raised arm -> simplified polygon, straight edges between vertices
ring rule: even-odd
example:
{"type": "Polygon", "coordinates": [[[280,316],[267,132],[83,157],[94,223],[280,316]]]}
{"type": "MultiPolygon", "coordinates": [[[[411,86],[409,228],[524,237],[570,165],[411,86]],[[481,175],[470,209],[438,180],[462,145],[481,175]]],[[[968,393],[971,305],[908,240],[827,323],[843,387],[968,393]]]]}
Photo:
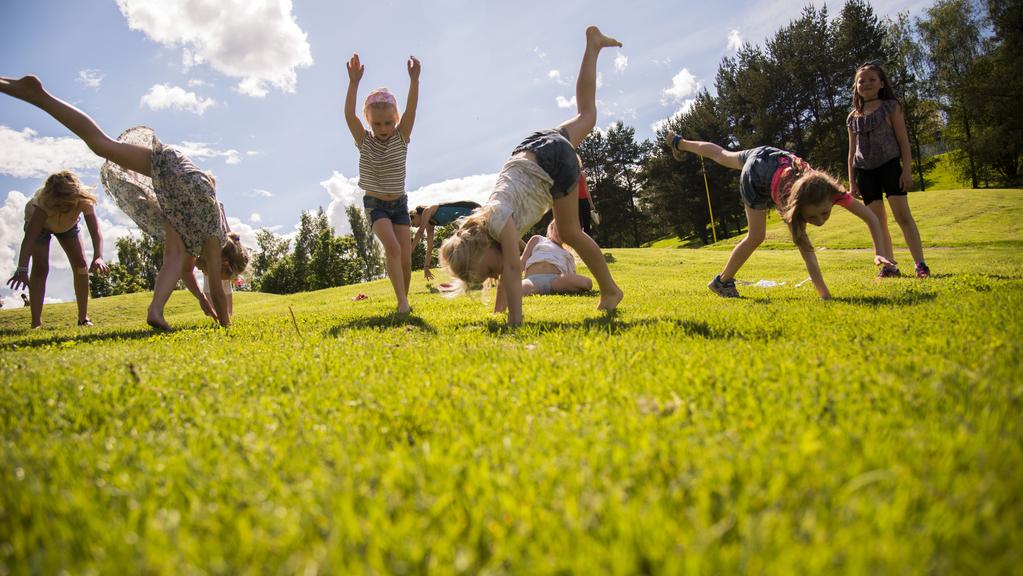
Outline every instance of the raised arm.
{"type": "Polygon", "coordinates": [[[365,136],[366,131],[356,111],[356,105],[358,86],[364,72],[364,67],[360,62],[358,54],[354,54],[347,64],[347,68],[349,79],[348,89],[345,101],[345,119],[352,136],[354,138],[356,146],[361,146],[362,141],[365,136]]]}
{"type": "Polygon", "coordinates": [[[499,291],[498,300],[504,299],[507,305],[508,315],[508,325],[517,326],[522,323],[522,288],[521,284],[522,270],[520,262],[519,244],[520,240],[513,216],[506,223],[500,234],[500,241],[503,267],[499,285],[499,291]]]}
{"type": "Polygon", "coordinates": [[[410,137],[415,120],[418,102],[419,88],[419,79],[421,68],[420,61],[411,55],[407,63],[410,80],[409,90],[405,110],[401,117],[397,128],[406,143],[410,141],[410,137]]]}
{"type": "Polygon", "coordinates": [[[102,258],[103,250],[103,240],[102,235],[95,212],[89,212],[84,214],[85,221],[90,235],[93,247],[93,258],[89,270],[94,273],[106,273],[110,270],[102,258]]]}
{"type": "Polygon", "coordinates": [[[870,232],[874,248],[875,256],[874,261],[875,265],[881,265],[892,266],[895,264],[890,260],[891,256],[884,253],[883,231],[877,218],[873,212],[858,200],[854,200],[845,208],[858,217],[866,223],[870,232]]]}
{"type": "Polygon", "coordinates": [[[900,148],[900,153],[902,165],[902,173],[900,179],[900,186],[902,190],[908,192],[913,185],[912,166],[912,155],[902,106],[896,102],[895,109],[891,115],[891,120],[893,129],[900,148]]]}

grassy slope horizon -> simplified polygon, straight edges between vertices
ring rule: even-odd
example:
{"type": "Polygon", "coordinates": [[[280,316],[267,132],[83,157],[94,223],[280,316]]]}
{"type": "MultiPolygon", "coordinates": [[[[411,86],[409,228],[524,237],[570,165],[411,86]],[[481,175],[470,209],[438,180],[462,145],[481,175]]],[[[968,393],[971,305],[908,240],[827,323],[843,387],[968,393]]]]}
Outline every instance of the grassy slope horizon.
{"type": "MultiPolygon", "coordinates": [[[[774,221],[766,248],[754,254],[739,279],[785,282],[776,288],[741,287],[743,300],[720,300],[705,285],[724,264],[729,243],[705,249],[613,249],[612,272],[627,292],[620,313],[610,320],[595,312],[595,296],[526,298],[524,327],[511,331],[475,297],[443,299],[415,273],[412,291],[413,318],[398,320],[386,280],[295,295],[237,294],[237,323],[228,331],[208,327],[188,293],[175,293],[166,316],[179,331],[156,335],[143,324],[147,293],[91,301],[95,329],[75,329],[73,303],[46,306],[43,330],[29,331],[27,309],[0,312],[0,573],[100,572],[517,573],[1012,573],[1022,563],[1023,473],[1023,257],[1023,190],[915,192],[911,199],[935,278],[876,280],[865,226],[840,211],[824,228],[810,230],[835,301],[822,303],[808,286],[801,260],[774,221]]],[[[904,247],[896,257],[912,269],[904,247]]]]}

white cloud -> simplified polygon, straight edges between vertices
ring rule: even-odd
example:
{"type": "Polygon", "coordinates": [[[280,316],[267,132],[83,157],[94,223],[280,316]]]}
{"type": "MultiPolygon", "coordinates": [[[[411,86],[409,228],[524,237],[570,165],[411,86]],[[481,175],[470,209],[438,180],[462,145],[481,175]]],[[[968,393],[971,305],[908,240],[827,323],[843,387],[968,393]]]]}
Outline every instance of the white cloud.
{"type": "Polygon", "coordinates": [[[476,175],[442,181],[424,186],[414,191],[409,192],[409,207],[427,206],[444,202],[459,201],[472,201],[482,204],[488,199],[495,186],[498,174],[490,174],[476,175]]]}
{"type": "Polygon", "coordinates": [[[557,106],[560,108],[572,108],[576,107],[577,103],[576,97],[573,95],[571,99],[567,99],[560,95],[556,97],[557,106]]]}
{"type": "Polygon", "coordinates": [[[727,39],[727,48],[731,51],[736,52],[742,47],[743,41],[742,37],[738,29],[732,29],[729,33],[727,39]]]}
{"type": "Polygon", "coordinates": [[[94,69],[85,69],[79,71],[77,81],[88,88],[98,89],[100,87],[105,76],[100,70],[94,69]]]}
{"type": "Polygon", "coordinates": [[[170,109],[191,112],[201,116],[207,109],[216,105],[216,101],[211,98],[203,98],[180,87],[167,84],[155,84],[141,99],[139,104],[153,110],[159,110],[170,109]]]}
{"type": "Polygon", "coordinates": [[[239,79],[237,91],[255,97],[265,96],[271,88],[293,93],[297,80],[296,70],[310,66],[313,61],[306,33],[299,27],[294,17],[291,0],[118,0],[118,5],[132,30],[140,30],[151,39],[167,47],[182,47],[182,61],[186,68],[207,63],[214,69],[230,77],[239,79]]]}
{"type": "Polygon", "coordinates": [[[201,79],[189,79],[187,84],[191,87],[206,87],[211,86],[211,84],[201,79]]]}
{"type": "Polygon", "coordinates": [[[568,84],[568,81],[564,79],[562,75],[559,70],[553,69],[548,72],[548,78],[552,80],[561,85],[565,85],[568,84]]]}
{"type": "Polygon", "coordinates": [[[254,189],[249,193],[247,193],[248,196],[253,197],[260,197],[269,198],[273,196],[272,192],[262,189],[254,189]]]}
{"type": "Polygon", "coordinates": [[[685,100],[674,113],[667,118],[656,121],[650,125],[651,131],[656,135],[661,130],[665,128],[669,121],[688,113],[696,102],[696,98],[691,98],[685,100]]]}
{"type": "Polygon", "coordinates": [[[667,66],[671,64],[672,60],[670,56],[663,59],[651,59],[652,63],[658,66],[667,66]]]}
{"type": "Polygon", "coordinates": [[[262,218],[260,214],[255,212],[250,215],[249,220],[250,222],[254,224],[258,224],[262,222],[262,218]]]}
{"type": "Polygon", "coordinates": [[[604,83],[602,72],[598,72],[597,74],[596,81],[596,88],[599,89],[603,87],[604,83]]]}
{"type": "Polygon", "coordinates": [[[342,173],[334,171],[330,178],[319,183],[326,189],[332,200],[326,209],[328,219],[338,235],[343,236],[351,234],[351,228],[345,211],[348,206],[353,205],[361,207],[362,199],[365,192],[357,187],[358,177],[347,178],[342,173]]]}
{"type": "Polygon", "coordinates": [[[74,137],[39,137],[36,131],[26,128],[19,132],[6,126],[0,125],[0,173],[17,178],[40,178],[62,169],[81,170],[96,170],[103,164],[103,159],[92,153],[84,142],[74,137]]]}
{"type": "Polygon", "coordinates": [[[616,71],[620,73],[624,72],[628,67],[628,57],[618,51],[614,60],[614,66],[616,71]]]}
{"type": "Polygon", "coordinates": [[[230,165],[237,164],[241,161],[241,155],[236,149],[219,150],[210,146],[209,144],[200,142],[182,141],[181,143],[174,146],[180,150],[187,156],[191,158],[203,160],[213,158],[224,158],[225,163],[230,165]]]}
{"type": "Polygon", "coordinates": [[[685,68],[684,68],[674,76],[672,80],[672,86],[662,91],[661,105],[667,106],[673,103],[682,103],[687,99],[694,95],[701,87],[701,83],[685,68]]]}

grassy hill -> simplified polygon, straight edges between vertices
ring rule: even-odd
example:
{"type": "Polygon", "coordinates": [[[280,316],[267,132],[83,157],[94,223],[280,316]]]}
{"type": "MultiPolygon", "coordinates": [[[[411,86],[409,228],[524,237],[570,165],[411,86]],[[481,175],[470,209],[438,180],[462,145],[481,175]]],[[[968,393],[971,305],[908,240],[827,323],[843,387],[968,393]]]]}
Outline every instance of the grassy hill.
{"type": "Polygon", "coordinates": [[[386,281],[289,296],[237,294],[237,324],[228,331],[208,327],[186,293],[173,295],[167,319],[180,330],[157,335],[142,324],[148,294],[94,300],[94,329],[75,329],[72,303],[46,307],[43,330],[29,331],[27,310],[0,311],[0,573],[625,573],[1013,573],[1022,565],[1023,498],[1023,322],[1022,193],[1014,190],[929,192],[911,197],[929,253],[934,278],[879,280],[863,248],[868,237],[861,224],[838,217],[813,235],[834,301],[817,300],[795,250],[764,250],[755,254],[739,278],[785,282],[776,288],[741,287],[743,300],[718,299],[704,285],[724,265],[725,251],[663,248],[615,250],[612,271],[627,293],[616,317],[598,315],[595,296],[527,298],[524,327],[509,331],[476,296],[445,300],[415,274],[410,320],[395,319],[386,281]]]}

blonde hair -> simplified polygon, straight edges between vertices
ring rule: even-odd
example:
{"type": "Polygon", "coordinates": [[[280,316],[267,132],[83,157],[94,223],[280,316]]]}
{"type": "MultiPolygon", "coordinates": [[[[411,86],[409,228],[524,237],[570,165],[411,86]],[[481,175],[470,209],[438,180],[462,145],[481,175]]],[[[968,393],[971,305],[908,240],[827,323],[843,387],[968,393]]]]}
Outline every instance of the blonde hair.
{"type": "Polygon", "coordinates": [[[48,213],[68,213],[74,211],[82,201],[93,206],[98,200],[89,187],[85,186],[74,172],[63,170],[50,175],[36,193],[37,205],[48,213]]]}
{"type": "MultiPolygon", "coordinates": [[[[250,257],[247,251],[244,247],[238,234],[230,231],[227,235],[228,242],[224,246],[221,253],[222,265],[226,265],[229,271],[228,277],[223,279],[232,280],[244,272],[248,265],[250,257]]],[[[208,272],[207,268],[207,264],[203,256],[199,256],[196,260],[196,265],[205,272],[208,272]]]]}
{"type": "Polygon", "coordinates": [[[493,246],[500,249],[500,245],[492,239],[486,229],[486,222],[489,214],[482,208],[477,208],[468,216],[459,220],[457,232],[442,243],[439,252],[441,266],[451,275],[459,280],[452,283],[452,288],[446,292],[453,296],[466,292],[469,286],[482,283],[488,278],[477,277],[476,267],[486,250],[493,246]]]}
{"type": "Polygon", "coordinates": [[[811,169],[805,172],[795,180],[787,193],[780,198],[781,204],[779,211],[783,220],[787,223],[794,243],[798,246],[806,248],[812,247],[806,232],[806,222],[801,215],[801,208],[832,200],[836,194],[843,194],[844,190],[838,180],[827,173],[811,169]]]}

